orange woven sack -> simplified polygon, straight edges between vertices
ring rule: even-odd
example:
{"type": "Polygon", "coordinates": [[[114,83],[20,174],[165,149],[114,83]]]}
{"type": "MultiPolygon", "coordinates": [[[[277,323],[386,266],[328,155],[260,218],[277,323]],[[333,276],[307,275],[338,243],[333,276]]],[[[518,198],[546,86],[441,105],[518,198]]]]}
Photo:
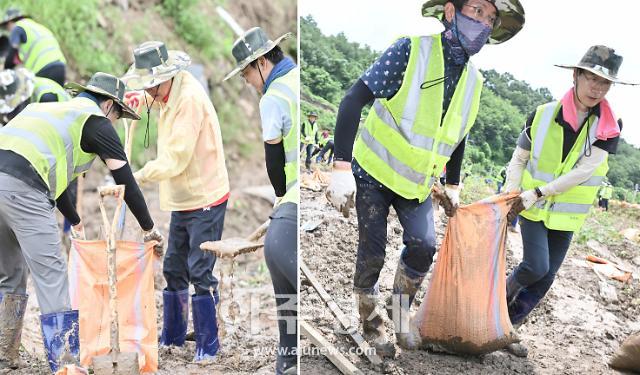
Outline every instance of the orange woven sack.
{"type": "Polygon", "coordinates": [[[470,205],[460,207],[449,221],[426,296],[420,306],[415,319],[424,346],[435,350],[455,353],[476,355],[494,351],[516,341],[509,318],[506,301],[505,248],[507,221],[506,216],[517,194],[494,196],[470,205]]]}
{"type": "MultiPolygon", "coordinates": [[[[129,241],[117,241],[117,309],[118,313],[120,350],[124,352],[138,352],[140,372],[158,372],[158,344],[154,281],[154,255],[152,242],[147,244],[129,241]]],[[[72,308],[79,310],[80,342],[80,350],[81,366],[91,366],[93,357],[108,354],[110,350],[110,320],[106,241],[100,240],[91,241],[73,240],[68,266],[70,293],[72,308]]]]}

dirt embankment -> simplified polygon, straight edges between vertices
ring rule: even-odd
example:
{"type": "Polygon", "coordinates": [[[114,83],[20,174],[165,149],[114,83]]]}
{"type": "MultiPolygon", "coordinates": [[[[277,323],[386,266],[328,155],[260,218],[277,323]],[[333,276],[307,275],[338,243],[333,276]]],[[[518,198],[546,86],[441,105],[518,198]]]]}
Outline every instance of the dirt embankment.
{"type": "MultiPolygon", "coordinates": [[[[613,286],[618,295],[618,302],[610,303],[600,296],[598,278],[584,260],[586,254],[594,252],[574,242],[550,292],[517,332],[529,350],[529,358],[517,358],[502,350],[478,357],[465,357],[421,351],[402,351],[398,348],[395,360],[385,360],[383,368],[374,368],[364,357],[348,352],[356,347],[348,335],[342,334],[338,323],[309,284],[301,277],[301,317],[321,331],[324,336],[364,372],[370,374],[381,372],[397,374],[603,374],[616,373],[606,365],[609,358],[629,334],[640,329],[640,323],[637,319],[640,308],[640,286],[637,278],[626,284],[611,280],[606,282],[613,286]]],[[[323,192],[314,192],[303,189],[301,196],[301,225],[319,220],[323,223],[312,232],[301,231],[301,256],[339,306],[356,321],[357,311],[352,291],[358,235],[355,210],[347,220],[328,204],[323,192]]],[[[387,254],[379,281],[382,300],[391,293],[395,269],[402,249],[402,229],[393,209],[389,218],[387,254]]],[[[301,372],[307,374],[339,374],[338,370],[325,358],[319,355],[301,356],[301,372]]],[[[522,259],[522,245],[520,234],[509,232],[507,254],[509,272],[522,259]]],[[[637,277],[640,272],[640,263],[624,262],[616,256],[616,252],[600,244],[602,257],[621,262],[634,271],[637,277]]],[[[436,228],[438,245],[442,241],[446,218],[441,209],[436,216],[436,228]]],[[[431,275],[431,271],[417,296],[412,312],[416,311],[423,298],[431,275]]],[[[308,354],[312,346],[309,340],[301,337],[301,351],[308,354]]],[[[393,337],[393,323],[386,318],[385,325],[388,334],[393,337]]],[[[638,252],[629,242],[626,252],[638,252]]]]}

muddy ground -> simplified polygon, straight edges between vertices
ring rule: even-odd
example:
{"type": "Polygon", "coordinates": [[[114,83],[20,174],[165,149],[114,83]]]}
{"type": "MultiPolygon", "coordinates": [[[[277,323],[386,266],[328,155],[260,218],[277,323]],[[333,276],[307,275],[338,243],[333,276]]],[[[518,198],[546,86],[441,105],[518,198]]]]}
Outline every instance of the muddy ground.
{"type": "MultiPolygon", "coordinates": [[[[233,268],[233,278],[229,278],[232,264],[230,260],[219,260],[214,267],[214,275],[220,279],[221,272],[225,275],[221,287],[221,306],[218,310],[226,323],[223,330],[227,333],[221,339],[221,349],[215,361],[205,364],[192,363],[195,344],[189,341],[184,348],[160,349],[159,374],[187,374],[191,375],[224,373],[229,374],[268,374],[274,372],[275,355],[269,350],[276,350],[278,333],[275,318],[275,304],[271,280],[261,252],[239,256],[233,268]],[[229,308],[234,300],[239,308],[234,320],[232,316],[235,310],[229,308]],[[232,297],[229,287],[233,283],[232,297]]],[[[269,217],[272,205],[266,200],[246,191],[245,187],[263,186],[269,182],[260,160],[242,164],[233,162],[227,167],[236,171],[231,177],[232,191],[225,219],[223,238],[248,235],[269,217]]],[[[39,322],[39,311],[33,285],[29,282],[29,302],[23,332],[21,357],[24,363],[24,368],[10,373],[22,375],[45,374],[50,370],[45,362],[39,322]]],[[[100,219],[95,187],[103,184],[106,171],[101,165],[88,173],[84,191],[84,202],[83,217],[86,223],[87,238],[98,238],[100,219]]],[[[170,214],[159,210],[157,186],[149,185],[142,188],[156,225],[167,237],[170,214]]],[[[160,266],[156,273],[155,295],[157,311],[157,327],[159,333],[162,326],[162,292],[164,281],[160,266]]],[[[125,239],[139,239],[140,233],[136,220],[128,213],[125,239]]]]}
{"type": "MultiPolygon", "coordinates": [[[[338,323],[305,278],[301,276],[301,317],[317,329],[364,373],[421,374],[609,374],[617,372],[608,368],[607,361],[627,336],[640,330],[640,289],[637,277],[640,272],[640,255],[637,244],[627,242],[612,249],[606,248],[607,238],[589,242],[589,246],[573,243],[555,283],[547,296],[517,332],[529,350],[529,358],[517,358],[503,350],[477,357],[465,357],[421,351],[403,351],[397,347],[396,358],[385,361],[383,368],[375,368],[364,358],[348,351],[356,347],[348,335],[342,334],[338,323]],[[597,276],[584,260],[586,253],[621,262],[633,271],[636,278],[627,285],[612,280],[606,282],[617,291],[619,302],[607,303],[600,295],[597,276]],[[618,258],[619,253],[628,259],[618,258]]],[[[358,317],[352,290],[357,244],[357,221],[354,209],[347,220],[330,206],[323,193],[303,189],[301,196],[301,225],[322,222],[313,232],[301,231],[301,257],[346,314],[356,321],[358,317]]],[[[389,217],[387,254],[379,282],[383,299],[391,293],[395,269],[402,249],[402,230],[393,208],[389,217]]],[[[301,374],[339,374],[337,368],[324,357],[315,353],[311,356],[312,345],[308,339],[301,336],[301,374]]],[[[521,234],[508,232],[507,260],[509,272],[522,258],[521,234]]],[[[446,217],[441,209],[436,216],[438,246],[443,238],[446,217]]],[[[428,281],[424,281],[411,312],[416,311],[425,294],[428,281]]],[[[621,227],[638,226],[638,220],[626,220],[622,213],[616,223],[621,227]]],[[[393,323],[384,316],[387,333],[393,338],[393,323]]]]}

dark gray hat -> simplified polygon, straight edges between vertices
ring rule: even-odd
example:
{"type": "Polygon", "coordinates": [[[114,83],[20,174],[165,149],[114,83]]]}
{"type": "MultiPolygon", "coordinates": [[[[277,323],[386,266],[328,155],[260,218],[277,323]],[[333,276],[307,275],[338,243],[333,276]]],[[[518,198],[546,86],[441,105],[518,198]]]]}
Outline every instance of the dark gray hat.
{"type": "Polygon", "coordinates": [[[115,76],[102,72],[98,72],[93,75],[85,86],[75,83],[69,83],[64,86],[76,95],[81,92],[87,91],[108,97],[114,100],[122,109],[122,117],[138,120],[141,118],[136,112],[136,111],[124,103],[124,95],[126,91],[126,87],[125,83],[115,76]]]}
{"type": "Polygon", "coordinates": [[[608,80],[615,83],[630,85],[636,85],[638,84],[619,80],[617,75],[623,59],[623,57],[616,54],[614,49],[601,45],[597,45],[589,48],[578,64],[572,65],[560,65],[556,64],[555,66],[563,68],[572,69],[578,68],[583,69],[608,80]]]}
{"type": "Polygon", "coordinates": [[[242,70],[253,61],[266,54],[283,40],[294,35],[290,32],[283,35],[273,41],[269,39],[266,33],[259,27],[254,27],[245,32],[244,34],[235,41],[231,51],[236,61],[237,65],[231,72],[227,74],[223,80],[224,81],[230,78],[242,70]]]}
{"type": "Polygon", "coordinates": [[[3,26],[9,22],[16,21],[24,18],[28,18],[29,16],[22,14],[21,10],[20,10],[16,8],[9,8],[5,13],[4,17],[0,23],[0,27],[3,26]]]}
{"type": "MultiPolygon", "coordinates": [[[[493,4],[497,10],[497,21],[486,44],[500,44],[510,39],[518,33],[522,28],[525,22],[525,13],[523,8],[518,0],[486,0],[493,4]]],[[[444,5],[452,0],[429,0],[422,5],[422,15],[425,17],[435,17],[441,19],[444,12],[444,5]]]]}
{"type": "Polygon", "coordinates": [[[307,115],[307,117],[313,116],[318,117],[318,116],[317,112],[314,111],[310,111],[307,115]]]}

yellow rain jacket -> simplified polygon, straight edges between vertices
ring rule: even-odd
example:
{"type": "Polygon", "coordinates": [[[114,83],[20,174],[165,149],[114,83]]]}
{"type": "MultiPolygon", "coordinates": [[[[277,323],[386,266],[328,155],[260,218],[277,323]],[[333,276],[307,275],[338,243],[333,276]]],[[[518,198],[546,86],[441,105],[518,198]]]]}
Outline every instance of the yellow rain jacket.
{"type": "Polygon", "coordinates": [[[181,211],[198,209],[219,201],[229,193],[229,184],[224,155],[222,139],[218,118],[214,107],[203,87],[190,73],[183,71],[175,76],[167,102],[157,101],[160,113],[158,123],[158,154],[155,160],[147,162],[145,166],[133,175],[139,183],[159,182],[160,208],[165,211],[181,211]]]}

